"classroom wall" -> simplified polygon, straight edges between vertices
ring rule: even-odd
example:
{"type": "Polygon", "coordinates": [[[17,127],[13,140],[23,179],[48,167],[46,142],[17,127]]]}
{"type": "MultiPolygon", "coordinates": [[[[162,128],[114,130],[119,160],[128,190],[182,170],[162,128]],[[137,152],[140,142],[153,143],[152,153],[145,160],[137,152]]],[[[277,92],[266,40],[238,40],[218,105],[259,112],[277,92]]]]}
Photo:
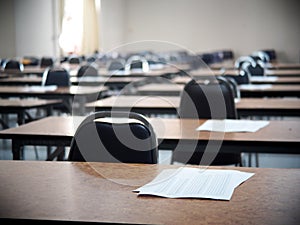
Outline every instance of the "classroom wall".
{"type": "Polygon", "coordinates": [[[288,62],[299,62],[300,46],[300,1],[296,0],[225,0],[154,0],[150,1],[144,0],[127,0],[125,7],[125,19],[126,17],[124,32],[125,36],[124,41],[129,42],[151,39],[165,41],[177,44],[196,52],[203,52],[230,48],[237,54],[235,56],[246,55],[256,50],[264,48],[275,48],[281,61],[288,62]]]}
{"type": "MultiPolygon", "coordinates": [[[[100,28],[101,32],[100,38],[101,50],[108,51],[118,48],[122,45],[138,41],[140,43],[135,45],[135,50],[146,50],[150,47],[158,51],[182,48],[198,53],[223,49],[232,49],[236,57],[249,54],[258,49],[265,48],[273,48],[277,51],[279,60],[283,62],[300,62],[300,0],[225,0],[150,0],[101,0],[100,28]],[[162,42],[157,45],[142,44],[143,40],[155,40],[162,42]]],[[[59,55],[57,43],[58,38],[57,17],[58,11],[55,6],[59,0],[0,0],[0,25],[5,28],[5,32],[0,33],[0,57],[6,57],[30,55],[59,55]]]]}
{"type": "Polygon", "coordinates": [[[0,58],[10,58],[15,56],[16,55],[15,42],[15,29],[14,8],[14,2],[12,1],[4,0],[0,0],[0,25],[1,29],[0,36],[0,58]]]}

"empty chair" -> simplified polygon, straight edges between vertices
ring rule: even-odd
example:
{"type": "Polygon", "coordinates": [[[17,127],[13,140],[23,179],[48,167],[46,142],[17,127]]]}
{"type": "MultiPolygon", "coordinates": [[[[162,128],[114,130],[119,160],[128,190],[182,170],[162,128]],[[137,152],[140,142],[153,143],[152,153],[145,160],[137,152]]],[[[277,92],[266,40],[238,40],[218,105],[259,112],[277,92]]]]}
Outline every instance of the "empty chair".
{"type": "Polygon", "coordinates": [[[256,61],[254,65],[252,63],[248,62],[244,62],[241,67],[241,70],[245,72],[248,76],[263,76],[265,75],[265,71],[264,66],[259,60],[257,61],[256,61]]]}
{"type": "Polygon", "coordinates": [[[242,66],[244,62],[248,62],[252,64],[251,65],[254,67],[256,64],[255,60],[252,57],[248,56],[243,56],[239,57],[239,58],[235,60],[234,67],[237,69],[241,69],[242,66]]]}
{"type": "Polygon", "coordinates": [[[40,61],[41,60],[37,57],[31,56],[24,56],[22,60],[23,65],[26,66],[38,66],[40,61]]]}
{"type": "Polygon", "coordinates": [[[72,64],[80,64],[82,60],[80,57],[76,56],[70,56],[68,60],[69,63],[72,64]]]}
{"type": "MultiPolygon", "coordinates": [[[[59,67],[48,67],[43,74],[42,82],[42,86],[55,85],[59,87],[67,87],[71,85],[70,79],[70,75],[68,71],[63,68],[59,67]]],[[[53,108],[54,109],[60,112],[69,113],[71,112],[71,105],[72,105],[71,101],[64,101],[63,103],[53,108]]]]}
{"type": "Polygon", "coordinates": [[[44,73],[43,72],[42,84],[43,86],[48,85],[66,86],[70,86],[71,85],[70,80],[70,75],[68,71],[63,68],[59,67],[52,67],[47,69],[46,69],[44,73]]]}
{"type": "Polygon", "coordinates": [[[205,63],[208,65],[212,64],[214,62],[214,58],[212,54],[210,53],[205,53],[198,56],[200,56],[200,57],[203,61],[205,63]]]}
{"type": "MultiPolygon", "coordinates": [[[[200,81],[192,80],[186,84],[181,94],[179,113],[180,118],[209,119],[237,119],[237,113],[234,101],[234,94],[228,82],[223,77],[218,77],[216,80],[214,79],[207,81],[200,81]]],[[[173,152],[172,158],[171,162],[180,162],[189,164],[218,165],[229,165],[233,164],[237,165],[241,165],[241,157],[240,153],[218,153],[214,159],[210,160],[202,159],[203,153],[200,151],[196,151],[191,154],[188,154],[183,151],[178,150],[173,152]]],[[[204,150],[207,146],[199,146],[204,150]]],[[[204,155],[214,155],[209,152],[204,155]]]]}
{"type": "Polygon", "coordinates": [[[221,76],[217,79],[223,79],[224,77],[230,86],[234,94],[234,98],[236,99],[240,99],[241,95],[240,97],[240,91],[238,87],[238,84],[235,79],[231,76],[228,76],[224,75],[226,76],[221,76]]]}
{"type": "Polygon", "coordinates": [[[133,55],[126,61],[125,70],[128,71],[135,69],[138,69],[143,71],[144,72],[148,72],[149,70],[149,64],[145,57],[137,55],[133,55]]]}
{"type": "Polygon", "coordinates": [[[124,70],[125,68],[125,63],[126,63],[124,59],[115,59],[111,60],[108,64],[107,69],[109,71],[113,71],[124,70]]]}
{"type": "Polygon", "coordinates": [[[251,55],[251,56],[256,58],[256,61],[262,61],[260,62],[265,63],[270,62],[270,58],[268,54],[262,51],[255,51],[257,52],[253,52],[251,55]]]}
{"type": "Polygon", "coordinates": [[[90,64],[85,64],[87,65],[82,65],[79,69],[77,73],[78,78],[79,77],[86,76],[97,76],[98,74],[98,72],[96,68],[90,64]]]}
{"type": "Polygon", "coordinates": [[[51,57],[42,57],[40,63],[40,67],[49,67],[54,65],[54,59],[51,57]]]}
{"type": "Polygon", "coordinates": [[[277,59],[277,55],[275,50],[273,49],[265,49],[261,50],[261,51],[267,54],[269,58],[270,63],[271,62],[275,62],[277,59]]]}
{"type": "Polygon", "coordinates": [[[157,163],[158,156],[157,149],[157,141],[156,136],[151,125],[143,115],[131,112],[122,112],[102,111],[100,112],[96,112],[86,117],[77,129],[71,143],[68,161],[75,161],[100,162],[144,163],[153,164],[157,163]]]}
{"type": "Polygon", "coordinates": [[[20,62],[17,60],[11,59],[7,59],[9,60],[6,60],[3,64],[4,71],[9,70],[15,70],[20,72],[24,70],[24,65],[20,62]]]}

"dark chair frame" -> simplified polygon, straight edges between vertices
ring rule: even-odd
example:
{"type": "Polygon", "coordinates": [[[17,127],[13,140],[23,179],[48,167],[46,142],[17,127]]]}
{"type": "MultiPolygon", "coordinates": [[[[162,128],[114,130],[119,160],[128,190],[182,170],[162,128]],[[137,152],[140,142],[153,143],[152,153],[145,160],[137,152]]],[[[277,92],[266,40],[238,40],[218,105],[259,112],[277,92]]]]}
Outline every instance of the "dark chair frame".
{"type": "Polygon", "coordinates": [[[146,117],[140,114],[132,112],[114,111],[99,111],[87,116],[80,124],[72,140],[68,160],[71,161],[83,161],[112,162],[135,163],[141,163],[156,164],[158,159],[157,139],[152,126],[149,122],[146,117]],[[121,131],[122,137],[131,140],[128,135],[134,135],[137,141],[132,148],[125,145],[118,138],[121,131]],[[104,121],[99,121],[100,118],[110,118],[115,119],[117,118],[134,119],[139,122],[132,122],[112,123],[104,121]],[[105,135],[109,136],[110,140],[105,139],[103,140],[100,138],[105,138],[105,135]],[[134,133],[142,130],[144,134],[134,133]],[[135,135],[143,136],[142,139],[135,135]],[[82,148],[84,148],[84,152],[82,155],[82,148]],[[145,149],[148,145],[149,149],[145,149]],[[103,134],[101,137],[101,130],[103,134]]]}

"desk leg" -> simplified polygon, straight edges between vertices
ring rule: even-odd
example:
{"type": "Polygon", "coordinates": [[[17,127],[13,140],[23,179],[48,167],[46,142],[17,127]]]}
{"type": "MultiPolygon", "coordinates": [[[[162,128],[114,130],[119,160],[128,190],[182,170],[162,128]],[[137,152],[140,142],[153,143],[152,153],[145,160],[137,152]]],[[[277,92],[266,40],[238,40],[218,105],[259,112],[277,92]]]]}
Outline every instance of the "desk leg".
{"type": "Polygon", "coordinates": [[[16,141],[12,140],[12,148],[13,160],[18,160],[22,159],[20,158],[20,154],[22,150],[23,146],[19,143],[16,141]]]}
{"type": "Polygon", "coordinates": [[[21,125],[25,123],[25,113],[22,109],[22,111],[18,112],[18,124],[21,125]]]}

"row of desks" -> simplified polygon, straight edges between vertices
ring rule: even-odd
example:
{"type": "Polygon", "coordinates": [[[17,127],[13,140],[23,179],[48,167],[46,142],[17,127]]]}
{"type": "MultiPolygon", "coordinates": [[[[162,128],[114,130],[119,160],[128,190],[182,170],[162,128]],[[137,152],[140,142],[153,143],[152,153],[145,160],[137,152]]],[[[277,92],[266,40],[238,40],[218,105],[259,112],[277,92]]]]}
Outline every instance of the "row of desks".
{"type": "MultiPolygon", "coordinates": [[[[132,95],[130,96],[120,95],[118,96],[113,96],[102,99],[92,102],[86,104],[87,111],[114,110],[125,111],[129,111],[129,110],[147,115],[156,114],[170,114],[177,115],[179,110],[180,102],[180,96],[150,96],[132,95]]],[[[296,98],[241,98],[235,103],[236,107],[239,117],[250,116],[300,116],[300,99],[296,98]]]]}
{"type": "MultiPolygon", "coordinates": [[[[93,86],[98,85],[105,85],[111,87],[121,88],[130,83],[142,81],[145,78],[137,77],[114,77],[92,76],[86,76],[82,77],[71,77],[70,80],[73,85],[89,85],[93,86]]],[[[254,84],[284,84],[288,85],[295,84],[300,85],[300,77],[280,77],[272,76],[268,77],[264,76],[262,77],[259,76],[251,78],[251,83],[254,84]]],[[[21,77],[14,77],[4,78],[0,79],[0,85],[12,85],[10,86],[19,85],[42,85],[42,78],[35,76],[23,76],[21,77]]],[[[177,76],[170,81],[179,84],[185,84],[191,78],[187,77],[177,76]]]]}
{"type": "MultiPolygon", "coordinates": [[[[214,142],[220,146],[220,152],[247,152],[272,153],[299,154],[300,144],[300,121],[272,121],[265,127],[254,133],[234,132],[230,133],[214,132],[199,132],[195,129],[207,120],[189,119],[163,118],[151,118],[150,122],[153,126],[158,139],[159,149],[164,149],[176,151],[186,151],[190,153],[195,150],[192,146],[196,146],[197,151],[204,151],[207,141],[214,142]]],[[[86,117],[57,117],[53,116],[38,120],[21,126],[0,131],[0,138],[12,140],[12,145],[13,159],[20,159],[20,149],[25,145],[67,146],[69,146],[76,130],[80,123],[86,117]]]]}

